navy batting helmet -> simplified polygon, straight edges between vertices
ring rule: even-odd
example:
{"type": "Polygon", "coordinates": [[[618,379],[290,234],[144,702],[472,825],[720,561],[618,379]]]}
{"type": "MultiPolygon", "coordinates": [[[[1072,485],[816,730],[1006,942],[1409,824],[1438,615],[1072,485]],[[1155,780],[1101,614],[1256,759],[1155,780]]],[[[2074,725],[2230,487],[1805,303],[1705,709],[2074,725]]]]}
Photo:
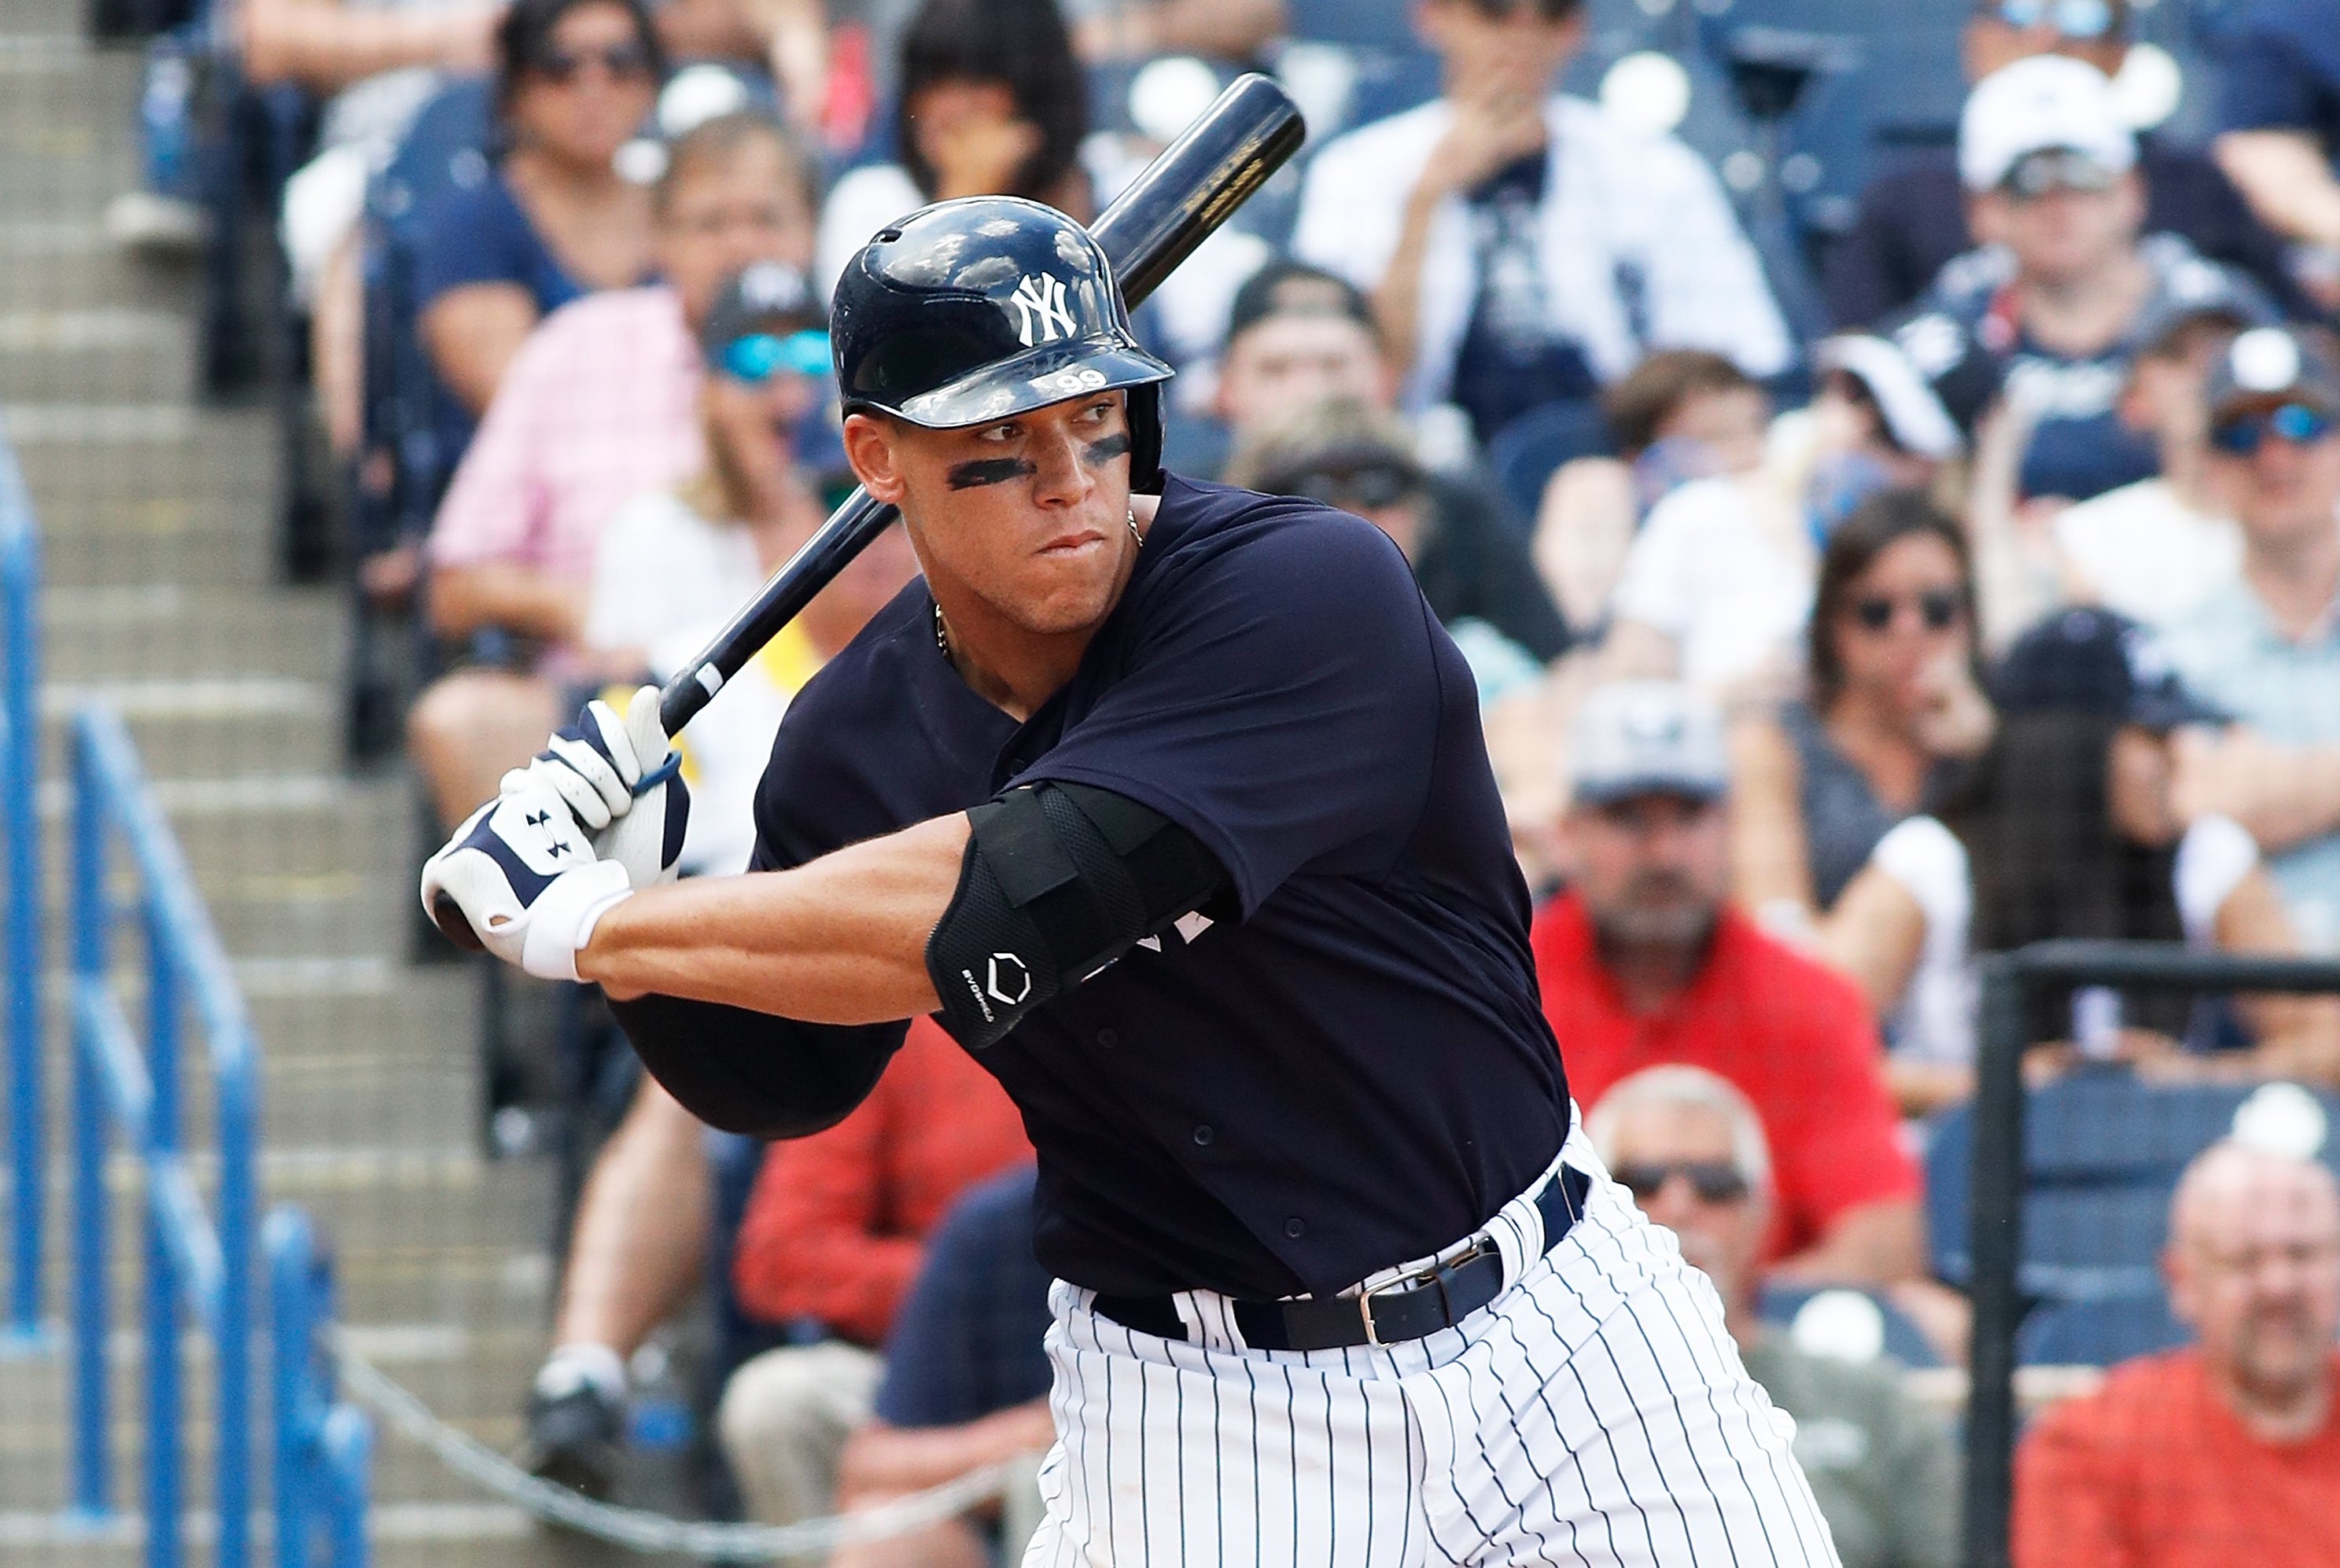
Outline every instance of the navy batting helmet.
{"type": "Polygon", "coordinates": [[[1162,423],[1159,385],[1175,372],[1138,345],[1104,251],[1085,228],[1053,208],[1017,197],[987,196],[951,200],[928,206],[881,230],[848,263],[835,290],[829,321],[836,369],[846,410],[879,409],[925,429],[956,429],[986,423],[1106,389],[1127,390],[1134,489],[1158,486],[1162,423]]]}

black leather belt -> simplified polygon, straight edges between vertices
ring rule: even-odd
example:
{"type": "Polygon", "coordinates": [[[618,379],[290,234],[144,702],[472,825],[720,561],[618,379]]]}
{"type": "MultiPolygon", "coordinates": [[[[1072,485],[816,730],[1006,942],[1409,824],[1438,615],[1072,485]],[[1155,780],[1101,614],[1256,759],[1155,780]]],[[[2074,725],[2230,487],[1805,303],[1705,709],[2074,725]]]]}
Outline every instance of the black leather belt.
{"type": "MultiPolygon", "coordinates": [[[[1234,1300],[1232,1312],[1247,1346],[1259,1349],[1307,1351],[1389,1344],[1417,1339],[1450,1326],[1492,1302],[1502,1288],[1503,1262],[1494,1240],[1482,1235],[1474,1247],[1453,1261],[1353,1296],[1270,1301],[1234,1300]]],[[[1159,1337],[1184,1341],[1189,1336],[1170,1296],[1119,1297],[1098,1295],[1093,1309],[1116,1324],[1159,1337]]],[[[1533,1200],[1543,1218],[1547,1252],[1583,1214],[1590,1179],[1574,1167],[1563,1166],[1533,1200]]]]}

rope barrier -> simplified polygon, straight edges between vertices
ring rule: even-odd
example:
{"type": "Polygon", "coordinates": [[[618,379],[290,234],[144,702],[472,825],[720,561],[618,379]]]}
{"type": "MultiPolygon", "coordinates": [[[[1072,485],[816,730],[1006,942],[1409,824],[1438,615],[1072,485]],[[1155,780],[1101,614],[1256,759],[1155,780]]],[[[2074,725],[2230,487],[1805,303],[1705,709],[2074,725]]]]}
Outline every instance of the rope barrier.
{"type": "Polygon", "coordinates": [[[326,1331],[326,1343],[345,1390],[391,1427],[434,1455],[446,1468],[539,1518],[644,1553],[680,1553],[716,1563],[756,1563],[827,1553],[846,1543],[896,1537],[937,1524],[1000,1496],[1016,1469],[1013,1460],[993,1463],[933,1488],[851,1514],[827,1516],[782,1526],[677,1520],[653,1512],[596,1501],[526,1472],[478,1439],[442,1421],[419,1397],[374,1366],[336,1329],[326,1331]]]}

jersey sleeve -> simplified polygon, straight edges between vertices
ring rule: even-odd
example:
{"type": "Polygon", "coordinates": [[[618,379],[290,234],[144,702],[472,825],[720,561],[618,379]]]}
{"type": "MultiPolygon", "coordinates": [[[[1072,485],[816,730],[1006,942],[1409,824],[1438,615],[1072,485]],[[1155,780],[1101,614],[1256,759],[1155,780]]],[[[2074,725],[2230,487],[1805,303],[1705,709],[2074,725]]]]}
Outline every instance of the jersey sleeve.
{"type": "Polygon", "coordinates": [[[1157,812],[1193,834],[1226,868],[1244,917],[1304,866],[1370,877],[1388,871],[1427,801],[1442,700],[1431,616],[1403,556],[1376,528],[1328,508],[1309,508],[1264,524],[1256,539],[1184,566],[1147,592],[1128,670],[1018,782],[1049,779],[1112,790],[1157,812]]]}
{"type": "Polygon", "coordinates": [[[2295,42],[2282,28],[2261,25],[2231,43],[2221,75],[2217,108],[2219,131],[2265,130],[2314,132],[2318,95],[2340,92],[2340,84],[2323,81],[2295,42]]]}

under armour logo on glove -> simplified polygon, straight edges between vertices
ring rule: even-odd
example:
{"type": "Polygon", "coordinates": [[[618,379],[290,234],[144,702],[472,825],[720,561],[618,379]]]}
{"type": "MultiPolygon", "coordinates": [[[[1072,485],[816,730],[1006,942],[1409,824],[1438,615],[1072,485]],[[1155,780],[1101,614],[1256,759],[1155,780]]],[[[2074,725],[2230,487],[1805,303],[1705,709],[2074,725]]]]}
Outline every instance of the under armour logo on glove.
{"type": "Polygon", "coordinates": [[[1026,347],[1071,335],[1077,326],[1066,302],[1065,283],[1052,274],[1027,274],[1021,279],[1008,301],[1017,312],[1019,340],[1026,347]]]}
{"type": "Polygon", "coordinates": [[[441,899],[451,901],[484,946],[497,956],[545,978],[575,980],[575,956],[601,914],[631,892],[625,868],[613,860],[596,860],[568,806],[547,781],[524,769],[507,774],[499,797],[475,813],[424,866],[420,892],[426,911],[435,912],[441,899]]]}

